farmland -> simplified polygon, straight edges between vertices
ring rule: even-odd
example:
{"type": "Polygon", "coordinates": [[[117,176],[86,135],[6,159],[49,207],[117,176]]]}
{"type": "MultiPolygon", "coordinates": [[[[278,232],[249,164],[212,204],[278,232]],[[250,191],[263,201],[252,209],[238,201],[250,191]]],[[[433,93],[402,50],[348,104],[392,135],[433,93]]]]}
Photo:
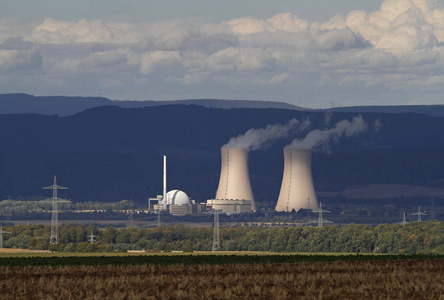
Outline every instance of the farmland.
{"type": "MultiPolygon", "coordinates": [[[[338,256],[307,256],[305,261],[298,255],[279,256],[284,259],[293,258],[287,262],[266,262],[266,260],[279,261],[278,255],[233,255],[192,255],[130,256],[107,256],[120,261],[125,257],[134,258],[140,257],[151,258],[153,263],[134,264],[122,263],[82,265],[82,261],[89,257],[77,257],[77,265],[57,264],[53,266],[46,265],[0,266],[0,287],[3,299],[102,299],[106,298],[123,299],[298,299],[352,299],[391,298],[444,299],[443,274],[444,262],[443,257],[433,257],[393,256],[389,260],[388,256],[360,255],[338,256]],[[162,257],[176,260],[169,263],[160,263],[162,257]],[[238,258],[238,262],[225,264],[225,260],[238,258]],[[195,263],[182,263],[186,257],[191,258],[195,263]],[[205,257],[211,260],[216,263],[205,262],[205,257]]],[[[49,253],[42,258],[51,258],[49,253]]],[[[24,260],[19,257],[11,260],[24,260]]]]}

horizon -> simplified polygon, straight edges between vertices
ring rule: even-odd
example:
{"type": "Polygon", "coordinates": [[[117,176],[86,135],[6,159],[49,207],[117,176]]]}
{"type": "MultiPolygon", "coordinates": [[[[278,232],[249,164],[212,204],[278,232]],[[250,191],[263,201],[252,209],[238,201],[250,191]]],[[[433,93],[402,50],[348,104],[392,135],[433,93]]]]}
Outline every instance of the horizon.
{"type": "MultiPolygon", "coordinates": [[[[102,96],[64,95],[35,95],[26,93],[22,93],[18,92],[16,93],[4,93],[0,94],[0,96],[5,95],[24,95],[39,98],[55,98],[59,97],[74,98],[99,98],[109,100],[113,102],[141,102],[139,103],[148,102],[165,102],[200,101],[222,101],[245,102],[252,102],[277,103],[287,104],[292,106],[296,108],[311,110],[326,110],[346,108],[373,107],[404,107],[427,106],[444,106],[444,104],[437,103],[425,104],[392,104],[366,105],[368,104],[345,106],[337,106],[321,108],[311,108],[295,105],[288,102],[282,101],[261,100],[249,99],[227,99],[205,98],[195,98],[177,99],[167,100],[159,99],[161,100],[143,99],[139,100],[131,99],[111,99],[107,97],[102,96]]],[[[256,107],[244,107],[247,108],[258,108],[256,107]]],[[[132,108],[130,107],[121,107],[124,108],[132,108]]],[[[219,108],[217,107],[211,107],[214,108],[219,108]]]]}

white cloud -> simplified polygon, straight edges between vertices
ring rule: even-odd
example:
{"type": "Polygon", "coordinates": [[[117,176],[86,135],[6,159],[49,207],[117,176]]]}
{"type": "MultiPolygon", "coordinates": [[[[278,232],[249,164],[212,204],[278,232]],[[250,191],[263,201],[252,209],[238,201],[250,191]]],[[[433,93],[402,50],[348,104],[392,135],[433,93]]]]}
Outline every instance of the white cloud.
{"type": "Polygon", "coordinates": [[[175,51],[155,51],[151,52],[146,52],[141,58],[141,63],[140,70],[142,74],[146,74],[151,73],[155,71],[160,68],[171,67],[175,65],[179,65],[181,61],[181,56],[179,52],[175,51]]]}
{"type": "Polygon", "coordinates": [[[280,83],[288,79],[291,76],[287,73],[281,73],[283,74],[279,74],[272,77],[269,81],[269,83],[276,84],[276,83],[280,83]]]}
{"type": "Polygon", "coordinates": [[[11,71],[11,68],[19,68],[23,69],[36,68],[41,68],[41,58],[39,50],[39,47],[29,42],[24,41],[22,38],[11,37],[6,39],[3,43],[0,43],[0,70],[7,72],[11,71]]]}
{"type": "Polygon", "coordinates": [[[263,32],[270,32],[283,31],[295,33],[305,31],[309,28],[309,22],[308,22],[288,13],[280,14],[266,20],[262,20],[250,18],[244,18],[231,20],[226,23],[231,29],[235,34],[245,35],[263,32]]]}
{"type": "Polygon", "coordinates": [[[345,103],[364,101],[374,98],[373,103],[388,103],[382,97],[395,101],[411,101],[402,96],[409,96],[412,90],[429,88],[433,93],[424,96],[425,101],[431,101],[442,88],[442,78],[444,74],[444,9],[434,0],[386,0],[378,11],[370,12],[355,10],[343,16],[338,15],[323,23],[309,22],[289,13],[279,14],[267,19],[247,17],[216,23],[204,23],[191,19],[179,19],[148,23],[139,23],[98,20],[65,21],[48,18],[37,24],[22,24],[12,19],[0,19],[0,77],[7,82],[14,82],[23,77],[22,84],[30,82],[51,93],[51,83],[66,80],[81,93],[95,95],[97,91],[84,88],[85,80],[101,92],[117,82],[123,82],[136,98],[181,98],[188,97],[237,98],[292,101],[296,98],[298,105],[314,107],[327,106],[332,102],[345,103]],[[38,75],[28,76],[29,68],[42,70],[38,75]]]}

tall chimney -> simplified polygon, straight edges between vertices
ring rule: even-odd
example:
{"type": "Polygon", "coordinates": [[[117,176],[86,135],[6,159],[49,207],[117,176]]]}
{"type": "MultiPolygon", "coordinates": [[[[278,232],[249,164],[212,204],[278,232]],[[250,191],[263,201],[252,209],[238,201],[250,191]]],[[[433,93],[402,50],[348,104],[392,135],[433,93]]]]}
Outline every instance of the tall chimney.
{"type": "Polygon", "coordinates": [[[162,203],[163,205],[163,209],[166,210],[167,208],[167,201],[166,196],[167,198],[167,157],[164,155],[163,176],[163,199],[162,203]]]}
{"type": "Polygon", "coordinates": [[[276,207],[276,211],[281,211],[290,212],[294,209],[297,211],[302,208],[306,209],[317,210],[318,208],[318,204],[314,189],[311,168],[311,163],[312,151],[309,149],[304,149],[284,148],[284,170],[281,188],[278,200],[276,207]]]}

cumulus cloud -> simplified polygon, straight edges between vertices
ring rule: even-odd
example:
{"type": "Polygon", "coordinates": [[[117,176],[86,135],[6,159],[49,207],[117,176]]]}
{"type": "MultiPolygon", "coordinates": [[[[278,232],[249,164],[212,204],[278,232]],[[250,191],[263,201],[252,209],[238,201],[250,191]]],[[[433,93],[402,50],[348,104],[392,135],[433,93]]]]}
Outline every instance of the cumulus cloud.
{"type": "MultiPolygon", "coordinates": [[[[369,13],[360,10],[352,11],[345,15],[338,15],[323,23],[306,21],[294,14],[284,13],[265,19],[246,17],[217,23],[205,23],[192,19],[179,19],[143,23],[97,20],[66,21],[48,18],[36,24],[21,24],[13,19],[0,19],[0,75],[3,80],[17,81],[20,76],[26,77],[28,73],[16,74],[16,78],[11,77],[10,70],[24,68],[44,68],[40,75],[28,78],[35,85],[47,82],[47,94],[51,93],[50,79],[69,78],[69,86],[78,84],[79,92],[93,95],[99,91],[88,91],[82,85],[87,77],[99,90],[103,82],[124,82],[136,99],[201,97],[282,100],[309,107],[324,107],[332,102],[345,104],[362,102],[385,104],[388,98],[393,101],[403,101],[406,92],[416,89],[423,94],[426,85],[430,92],[424,98],[436,99],[442,90],[442,81],[444,65],[444,8],[434,0],[385,0],[379,10],[369,13]],[[100,73],[107,79],[100,78],[100,73]]],[[[110,87],[104,84],[103,89],[110,87]]]]}
{"type": "Polygon", "coordinates": [[[41,58],[38,47],[33,44],[29,42],[24,41],[21,37],[11,37],[6,39],[3,43],[0,43],[0,70],[9,71],[13,68],[39,68],[41,65],[41,58]]]}

